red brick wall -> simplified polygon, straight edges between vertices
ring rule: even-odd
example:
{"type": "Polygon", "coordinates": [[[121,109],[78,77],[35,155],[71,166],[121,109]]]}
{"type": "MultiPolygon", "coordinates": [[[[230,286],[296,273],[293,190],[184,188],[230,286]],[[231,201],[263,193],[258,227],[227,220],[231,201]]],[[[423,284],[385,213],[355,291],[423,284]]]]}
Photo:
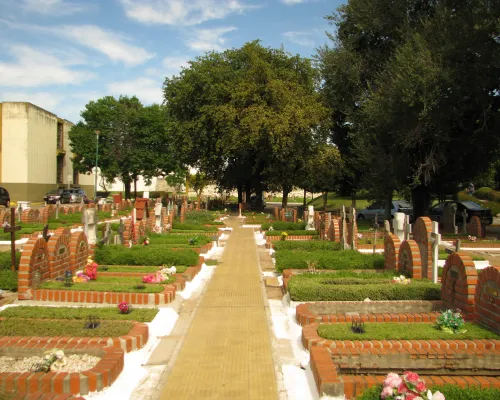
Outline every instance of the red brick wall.
{"type": "MultiPolygon", "coordinates": [[[[21,222],[24,223],[35,223],[40,221],[40,211],[37,209],[29,208],[31,209],[26,209],[22,211],[21,218],[21,222]]],[[[9,223],[10,221],[10,211],[9,213],[9,223]]]]}
{"type": "Polygon", "coordinates": [[[33,237],[23,246],[23,250],[20,262],[18,278],[18,298],[21,300],[26,299],[30,299],[33,297],[33,293],[31,289],[32,285],[32,276],[33,272],[38,271],[40,272],[40,282],[49,279],[50,275],[47,244],[43,238],[33,237]]]}
{"type": "Polygon", "coordinates": [[[50,276],[51,280],[64,275],[65,271],[71,268],[70,246],[71,238],[71,233],[69,229],[63,228],[58,228],[53,236],[52,235],[47,244],[48,250],[50,276]]]}
{"type": "Polygon", "coordinates": [[[429,217],[419,217],[415,222],[413,229],[413,239],[418,245],[420,251],[422,263],[422,277],[425,278],[432,279],[432,246],[431,242],[432,222],[429,217]]]}
{"type": "Polygon", "coordinates": [[[483,229],[480,218],[476,216],[472,216],[468,225],[468,234],[472,236],[475,236],[479,238],[484,236],[483,229]]]}
{"type": "Polygon", "coordinates": [[[418,245],[414,240],[410,240],[404,241],[401,244],[398,255],[398,271],[414,279],[422,279],[421,257],[418,245]]]}
{"type": "Polygon", "coordinates": [[[398,270],[398,259],[401,243],[401,242],[397,235],[393,234],[394,233],[387,232],[384,238],[384,265],[385,269],[390,270],[394,270],[394,271],[398,270]]]}
{"type": "Polygon", "coordinates": [[[477,322],[489,327],[498,333],[500,333],[500,267],[490,267],[483,269],[479,277],[475,295],[475,314],[477,322]]]}
{"type": "Polygon", "coordinates": [[[77,231],[71,234],[70,249],[70,269],[74,272],[86,266],[89,253],[89,248],[87,238],[83,231],[77,231]]]}
{"type": "Polygon", "coordinates": [[[476,285],[478,281],[478,274],[471,257],[465,253],[460,252],[450,254],[447,259],[443,270],[443,274],[441,280],[441,298],[446,307],[452,309],[460,309],[467,320],[474,320],[475,310],[475,301],[476,285]]]}

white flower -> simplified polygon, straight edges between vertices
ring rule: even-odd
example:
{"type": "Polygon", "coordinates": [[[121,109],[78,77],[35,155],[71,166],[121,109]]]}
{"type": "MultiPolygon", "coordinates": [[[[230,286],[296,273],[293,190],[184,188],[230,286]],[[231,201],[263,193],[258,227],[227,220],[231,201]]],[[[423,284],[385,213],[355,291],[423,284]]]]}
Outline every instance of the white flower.
{"type": "Polygon", "coordinates": [[[58,359],[62,359],[64,356],[64,352],[62,350],[58,350],[55,354],[58,359]]]}

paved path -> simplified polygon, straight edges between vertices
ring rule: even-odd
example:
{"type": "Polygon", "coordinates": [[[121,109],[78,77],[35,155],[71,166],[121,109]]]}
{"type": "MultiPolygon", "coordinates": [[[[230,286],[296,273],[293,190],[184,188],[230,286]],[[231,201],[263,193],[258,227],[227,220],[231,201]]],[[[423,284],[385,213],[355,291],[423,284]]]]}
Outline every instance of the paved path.
{"type": "Polygon", "coordinates": [[[241,228],[236,217],[232,217],[227,225],[234,228],[227,243],[221,262],[218,266],[202,298],[184,342],[161,395],[161,400],[222,399],[274,400],[278,398],[275,372],[273,364],[270,335],[265,306],[255,244],[252,229],[241,228]]]}

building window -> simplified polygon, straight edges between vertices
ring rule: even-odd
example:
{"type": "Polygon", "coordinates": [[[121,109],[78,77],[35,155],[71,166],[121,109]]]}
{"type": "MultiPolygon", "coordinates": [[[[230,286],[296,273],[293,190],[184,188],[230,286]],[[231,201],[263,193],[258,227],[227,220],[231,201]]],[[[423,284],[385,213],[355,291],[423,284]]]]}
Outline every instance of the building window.
{"type": "Polygon", "coordinates": [[[57,184],[63,184],[63,173],[64,157],[57,157],[57,175],[56,180],[57,184]]]}

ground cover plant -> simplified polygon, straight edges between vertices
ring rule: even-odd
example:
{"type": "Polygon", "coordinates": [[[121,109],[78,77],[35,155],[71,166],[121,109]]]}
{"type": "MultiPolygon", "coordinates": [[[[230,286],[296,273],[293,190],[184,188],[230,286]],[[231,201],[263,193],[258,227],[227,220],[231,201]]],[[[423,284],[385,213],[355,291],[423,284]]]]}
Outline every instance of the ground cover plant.
{"type": "MultiPolygon", "coordinates": [[[[159,266],[138,266],[116,265],[99,265],[99,272],[119,273],[123,272],[142,273],[153,273],[159,270],[159,266]]],[[[176,273],[181,273],[186,272],[187,266],[181,266],[175,265],[176,273]]]]}
{"type": "Polygon", "coordinates": [[[104,246],[95,250],[95,261],[101,265],[126,265],[149,266],[159,266],[166,265],[170,266],[183,265],[196,265],[199,256],[195,251],[187,249],[185,250],[172,250],[159,247],[141,246],[133,246],[131,249],[123,246],[104,246]]]}
{"type": "Polygon", "coordinates": [[[248,224],[265,224],[267,223],[274,218],[274,216],[270,214],[261,212],[257,212],[245,211],[241,214],[246,217],[246,219],[245,223],[248,224]]]}
{"type": "Polygon", "coordinates": [[[319,237],[319,233],[315,230],[274,230],[272,231],[267,231],[265,232],[266,236],[279,236],[284,232],[286,232],[288,236],[312,236],[313,239],[319,237]]]}
{"type": "Polygon", "coordinates": [[[130,321],[109,321],[101,320],[99,327],[92,329],[84,329],[85,321],[79,320],[67,320],[62,323],[51,320],[37,320],[35,324],[31,319],[8,318],[2,321],[0,325],[0,336],[35,336],[39,337],[48,336],[56,337],[60,336],[65,337],[114,337],[126,335],[129,333],[133,326],[130,321]]]}
{"type": "Polygon", "coordinates": [[[392,282],[394,275],[390,276],[384,274],[382,278],[378,274],[368,275],[370,274],[366,275],[351,276],[345,275],[321,274],[301,274],[292,276],[288,283],[288,290],[290,294],[290,298],[295,301],[362,301],[368,298],[373,301],[386,300],[440,300],[440,285],[424,280],[412,280],[410,284],[405,285],[392,282]]]}
{"type": "Polygon", "coordinates": [[[354,250],[345,250],[335,251],[323,250],[309,251],[281,250],[276,253],[276,268],[279,272],[285,269],[308,269],[308,263],[316,262],[316,269],[333,269],[337,270],[348,269],[384,269],[384,256],[379,254],[363,254],[354,250]]]}
{"type": "Polygon", "coordinates": [[[198,211],[193,211],[187,212],[185,216],[185,220],[186,224],[203,225],[223,225],[223,222],[219,221],[215,221],[217,215],[209,211],[200,210],[198,211]]]}
{"type": "Polygon", "coordinates": [[[217,232],[218,230],[218,226],[216,225],[194,224],[192,223],[186,223],[174,222],[173,227],[173,231],[185,231],[206,232],[217,232]]]}
{"type": "Polygon", "coordinates": [[[49,281],[43,282],[40,286],[41,289],[63,290],[74,291],[86,291],[109,292],[156,293],[161,293],[164,289],[164,284],[169,284],[175,282],[175,276],[172,277],[160,284],[144,284],[141,277],[130,277],[122,276],[118,277],[114,276],[107,276],[99,275],[97,280],[90,280],[86,282],[75,282],[70,286],[66,286],[64,281],[49,281]]]}
{"type": "MultiPolygon", "coordinates": [[[[432,392],[440,391],[447,400],[496,400],[500,399],[500,389],[492,388],[483,388],[475,387],[463,388],[453,385],[434,385],[432,388],[432,392]]],[[[382,391],[382,385],[377,385],[366,390],[361,396],[356,397],[356,400],[380,400],[380,395],[382,391]]],[[[425,381],[425,375],[420,377],[425,381]]]]}
{"type": "MultiPolygon", "coordinates": [[[[306,226],[306,222],[299,222],[295,223],[293,222],[279,221],[275,221],[271,223],[265,223],[261,225],[261,229],[266,231],[270,229],[272,227],[273,230],[278,231],[300,231],[305,230],[306,226]]],[[[268,233],[267,231],[266,234],[268,233]]]]}
{"type": "Polygon", "coordinates": [[[211,242],[211,238],[209,236],[201,235],[193,235],[187,239],[185,235],[168,235],[151,233],[149,234],[150,244],[186,244],[194,247],[203,245],[207,244],[211,242]]]}
{"type": "Polygon", "coordinates": [[[461,340],[500,339],[499,335],[475,323],[465,323],[464,328],[467,332],[458,334],[449,333],[438,329],[430,323],[413,323],[409,324],[401,323],[375,323],[365,323],[364,327],[365,333],[354,333],[351,329],[352,323],[328,324],[321,324],[318,328],[318,335],[323,338],[331,340],[448,340],[461,340]]]}
{"type": "Polygon", "coordinates": [[[142,308],[133,308],[131,312],[126,314],[120,313],[117,307],[52,307],[30,306],[20,306],[16,307],[8,307],[0,312],[0,318],[46,319],[84,320],[89,316],[96,316],[103,320],[131,320],[141,322],[151,322],[159,311],[158,309],[142,308]]]}
{"type": "Polygon", "coordinates": [[[276,251],[291,250],[313,251],[322,250],[328,250],[333,251],[342,249],[340,243],[323,240],[292,241],[285,240],[273,243],[273,247],[276,251]]]}

